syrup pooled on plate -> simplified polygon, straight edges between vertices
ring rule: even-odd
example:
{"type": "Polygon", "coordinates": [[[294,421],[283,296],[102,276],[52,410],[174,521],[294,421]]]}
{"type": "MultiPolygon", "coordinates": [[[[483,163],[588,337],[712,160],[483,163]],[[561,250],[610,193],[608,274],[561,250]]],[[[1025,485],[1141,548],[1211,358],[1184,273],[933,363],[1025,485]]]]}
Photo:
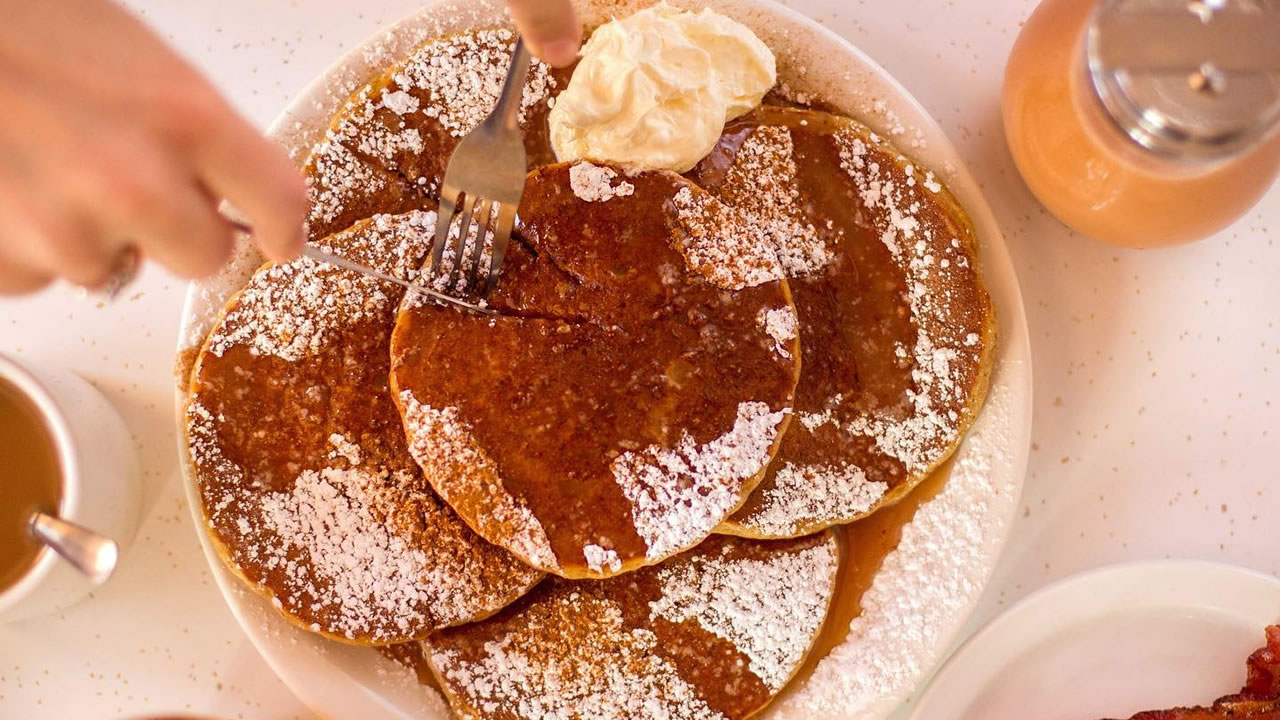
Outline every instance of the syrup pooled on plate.
{"type": "Polygon", "coordinates": [[[56,448],[38,409],[24,394],[11,384],[0,379],[0,593],[17,583],[34,564],[42,548],[28,532],[30,514],[34,511],[56,512],[61,499],[61,470],[56,448]]]}
{"type": "Polygon", "coordinates": [[[817,664],[846,639],[852,622],[862,614],[862,598],[871,587],[886,558],[899,547],[904,527],[911,523],[920,508],[941,493],[949,479],[954,460],[949,459],[899,501],[882,508],[869,517],[835,529],[836,537],[843,545],[842,563],[836,579],[836,590],[822,628],[806,660],[788,685],[788,690],[798,687],[811,675],[817,664]]]}

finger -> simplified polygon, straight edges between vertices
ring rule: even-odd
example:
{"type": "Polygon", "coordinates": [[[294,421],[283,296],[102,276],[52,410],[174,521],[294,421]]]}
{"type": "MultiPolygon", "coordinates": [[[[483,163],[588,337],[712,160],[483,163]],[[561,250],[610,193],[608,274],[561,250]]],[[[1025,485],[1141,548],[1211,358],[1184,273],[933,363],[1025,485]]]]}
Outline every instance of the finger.
{"type": "Polygon", "coordinates": [[[0,295],[16,295],[34,292],[48,285],[52,280],[52,274],[27,266],[22,263],[4,258],[0,258],[0,295]]]}
{"type": "Polygon", "coordinates": [[[515,24],[535,55],[554,67],[562,67],[572,64],[577,56],[582,41],[582,30],[571,0],[507,0],[515,24]]]}
{"type": "Polygon", "coordinates": [[[210,276],[224,266],[230,257],[233,245],[233,231],[228,222],[217,214],[214,200],[194,184],[195,180],[185,180],[168,189],[163,205],[157,212],[133,218],[130,223],[120,225],[122,236],[130,239],[146,258],[153,260],[181,277],[196,279],[210,276]]]}
{"type": "Polygon", "coordinates": [[[0,253],[0,259],[9,267],[26,268],[30,283],[49,276],[61,276],[76,284],[88,287],[96,286],[109,277],[113,269],[118,248],[104,242],[100,236],[63,203],[55,203],[45,196],[36,196],[11,183],[0,182],[0,217],[5,235],[0,253]]]}
{"type": "Polygon", "coordinates": [[[107,242],[104,237],[93,232],[87,225],[59,215],[48,214],[37,219],[37,225],[29,233],[29,243],[40,245],[43,262],[38,266],[83,287],[92,288],[100,286],[108,280],[114,272],[118,255],[124,244],[107,242]]]}
{"type": "Polygon", "coordinates": [[[230,255],[232,236],[230,225],[216,214],[212,199],[198,187],[193,168],[183,166],[188,162],[180,153],[125,136],[117,136],[111,145],[100,147],[98,160],[71,172],[67,186],[72,203],[77,203],[83,215],[94,219],[96,232],[109,256],[111,273],[118,270],[125,247],[134,246],[181,277],[195,278],[207,276],[217,271],[230,255]]]}
{"type": "Polygon", "coordinates": [[[216,212],[215,201],[190,178],[181,178],[176,171],[171,174],[172,180],[164,185],[162,192],[152,191],[150,199],[138,206],[149,210],[115,218],[112,231],[115,236],[126,238],[148,258],[164,266],[178,276],[195,279],[210,276],[224,266],[231,254],[233,243],[233,232],[228,222],[216,212]]]}
{"type": "Polygon", "coordinates": [[[25,194],[9,179],[11,168],[1,167],[0,172],[0,295],[12,295],[32,292],[41,288],[52,280],[53,274],[40,268],[35,264],[40,255],[39,248],[33,246],[33,238],[31,234],[32,221],[28,217],[31,211],[25,200],[25,194]]]}
{"type": "Polygon", "coordinates": [[[306,187],[300,172],[280,148],[262,136],[226,106],[215,110],[208,120],[210,131],[195,148],[198,172],[202,182],[214,196],[226,199],[250,220],[256,241],[267,256],[277,261],[290,260],[299,254],[305,241],[305,224],[307,205],[306,187]]]}

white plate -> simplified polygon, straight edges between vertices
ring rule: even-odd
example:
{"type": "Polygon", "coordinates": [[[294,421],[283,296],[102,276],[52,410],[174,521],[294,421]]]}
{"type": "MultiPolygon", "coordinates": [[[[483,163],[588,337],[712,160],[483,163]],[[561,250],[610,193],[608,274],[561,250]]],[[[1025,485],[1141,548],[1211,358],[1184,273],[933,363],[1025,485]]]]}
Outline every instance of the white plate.
{"type": "MultiPolygon", "coordinates": [[[[969,436],[957,452],[952,477],[941,493],[921,508],[863,599],[864,614],[851,625],[847,640],[820,663],[811,678],[791,690],[765,714],[772,717],[882,719],[894,711],[941,660],[970,615],[1004,545],[1017,504],[1028,455],[1031,412],[1030,351],[1020,291],[999,229],[977,186],[947,138],[919,103],[876,63],[840,37],[798,13],[765,0],[716,0],[706,4],[680,0],[672,3],[696,8],[708,5],[747,24],[779,54],[779,78],[795,90],[810,93],[888,137],[941,177],[965,206],[978,232],[985,278],[1000,318],[1000,343],[989,399],[969,436]]],[[[206,557],[232,611],[264,658],[300,698],[327,718],[446,718],[444,703],[435,692],[417,685],[372,651],[338,645],[294,628],[226,571],[201,532],[206,557]]],[[[269,133],[301,158],[324,130],[330,116],[347,95],[423,38],[463,28],[499,24],[504,16],[498,0],[443,0],[353,50],[294,100],[269,133]]],[[[227,299],[262,260],[248,248],[229,269],[212,281],[193,285],[188,293],[179,343],[181,351],[199,344],[227,299]]],[[[588,25],[648,3],[644,0],[581,0],[579,4],[588,25]]],[[[180,450],[190,505],[198,527],[204,524],[184,445],[180,450]]],[[[178,396],[179,422],[185,398],[178,396]]]]}
{"type": "Polygon", "coordinates": [[[948,661],[916,704],[911,720],[1091,720],[1095,718],[1126,718],[1145,710],[1206,704],[1221,696],[1237,692],[1245,680],[1245,658],[1264,643],[1264,627],[1280,622],[1280,579],[1236,567],[1187,560],[1113,566],[1071,577],[1032,594],[978,632],[948,661]]]}

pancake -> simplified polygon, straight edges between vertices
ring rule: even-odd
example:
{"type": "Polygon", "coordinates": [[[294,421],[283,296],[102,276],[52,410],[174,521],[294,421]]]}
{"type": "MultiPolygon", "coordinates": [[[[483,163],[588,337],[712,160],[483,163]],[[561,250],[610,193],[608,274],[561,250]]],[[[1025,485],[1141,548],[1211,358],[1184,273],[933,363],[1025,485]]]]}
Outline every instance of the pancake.
{"type": "MultiPolygon", "coordinates": [[[[228,565],[296,624],[336,640],[356,644],[388,644],[420,638],[431,630],[484,617],[518,598],[541,577],[505,551],[480,539],[434,494],[407,451],[400,419],[388,391],[389,339],[403,291],[395,285],[301,258],[289,264],[265,266],[229,304],[202,349],[192,373],[186,432],[204,513],[213,542],[228,565]]],[[[323,248],[402,278],[412,275],[430,244],[436,218],[432,211],[375,217],[321,242],[323,248]]]]}
{"type": "Polygon", "coordinates": [[[427,657],[425,648],[421,642],[415,642],[402,643],[377,647],[376,649],[380,654],[413,673],[418,683],[427,686],[438,689],[439,685],[432,673],[427,657]]]}
{"type": "MultiPolygon", "coordinates": [[[[434,209],[445,166],[460,140],[485,117],[497,100],[514,46],[515,33],[503,27],[470,31],[427,41],[351,96],[334,117],[324,139],[314,147],[304,169],[311,187],[310,232],[313,239],[324,237],[378,213],[403,213],[417,208],[434,209]]],[[[521,116],[530,168],[555,162],[547,136],[548,103],[555,89],[565,85],[572,69],[553,70],[536,59],[531,65],[525,89],[521,116]]]]}
{"type": "Polygon", "coordinates": [[[902,497],[950,456],[975,418],[985,397],[994,356],[996,327],[994,311],[979,274],[976,239],[966,215],[940,182],[867,128],[847,118],[809,110],[764,107],[728,125],[718,148],[689,175],[719,199],[753,216],[769,233],[787,270],[797,311],[804,363],[796,395],[795,417],[761,486],[720,531],[752,537],[791,537],[854,521],[902,497]]]}
{"type": "Polygon", "coordinates": [[[574,582],[550,577],[518,602],[486,621],[434,633],[426,642],[430,664],[456,714],[479,720],[702,720],[747,718],[776,696],[801,665],[820,629],[835,589],[840,550],[832,532],[793,540],[758,541],[720,536],[658,566],[599,582],[574,582]]]}
{"type": "Polygon", "coordinates": [[[518,231],[495,291],[486,300],[501,316],[486,317],[432,305],[406,303],[392,337],[392,390],[404,418],[409,447],[433,487],[475,531],[536,567],[568,578],[606,577],[658,562],[701,541],[742,502],[758,482],[788,422],[800,355],[793,336],[770,336],[761,316],[794,316],[777,257],[732,210],[676,174],[663,172],[624,173],[616,168],[581,163],[544,167],[528,175],[518,231]]]}

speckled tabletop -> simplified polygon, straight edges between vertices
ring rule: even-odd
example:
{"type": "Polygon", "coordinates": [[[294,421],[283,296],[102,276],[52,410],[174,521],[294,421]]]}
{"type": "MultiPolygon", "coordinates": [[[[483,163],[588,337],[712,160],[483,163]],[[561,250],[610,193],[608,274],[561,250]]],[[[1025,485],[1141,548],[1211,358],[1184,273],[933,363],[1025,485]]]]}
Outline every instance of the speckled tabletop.
{"type": "MultiPolygon", "coordinates": [[[[1280,516],[1280,488],[1271,449],[1280,432],[1280,284],[1273,278],[1280,261],[1280,189],[1274,188],[1249,215],[1215,238],[1184,248],[1152,252],[1119,251],[1072,234],[1045,213],[1019,181],[1003,143],[997,105],[1004,58],[1034,0],[999,0],[978,4],[946,0],[793,0],[787,3],[838,31],[886,67],[940,120],[981,184],[1004,229],[1025,295],[1033,345],[1036,401],[1033,449],[1020,518],[973,626],[1039,586],[1084,569],[1120,561],[1174,557],[1224,561],[1280,575],[1275,519],[1280,516]]],[[[311,717],[274,677],[243,636],[209,577],[181,491],[172,418],[172,361],[184,284],[150,268],[125,299],[106,306],[58,287],[30,299],[0,301],[0,351],[72,367],[100,387],[124,414],[138,446],[148,491],[147,510],[137,544],[112,582],[90,599],[57,617],[0,627],[0,718],[108,718],[175,711],[266,720],[311,717]]],[[[131,0],[132,5],[214,78],[243,111],[264,127],[297,91],[351,45],[417,7],[416,0],[226,0],[217,4],[131,0]]]]}

